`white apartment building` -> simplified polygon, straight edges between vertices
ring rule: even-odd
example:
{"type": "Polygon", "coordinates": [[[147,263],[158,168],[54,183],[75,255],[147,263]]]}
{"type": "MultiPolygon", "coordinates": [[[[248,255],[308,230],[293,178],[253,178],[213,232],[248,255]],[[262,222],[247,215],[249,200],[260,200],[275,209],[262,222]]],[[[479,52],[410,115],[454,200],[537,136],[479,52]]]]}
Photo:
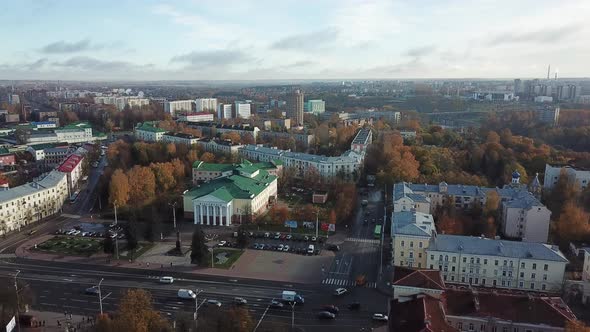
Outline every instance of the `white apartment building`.
{"type": "Polygon", "coordinates": [[[196,108],[196,112],[213,112],[217,110],[217,98],[199,98],[195,100],[196,108]]]}
{"type": "Polygon", "coordinates": [[[325,112],[325,101],[321,100],[308,100],[304,105],[304,111],[307,112],[312,113],[317,115],[325,112]]]}
{"type": "Polygon", "coordinates": [[[170,133],[166,133],[161,136],[161,141],[163,142],[179,144],[192,145],[197,143],[199,139],[198,137],[189,134],[179,133],[174,133],[168,132],[170,133]]]}
{"type": "Polygon", "coordinates": [[[251,115],[251,104],[243,101],[237,101],[234,103],[235,111],[235,117],[238,118],[249,119],[251,115]]]}
{"type": "Polygon", "coordinates": [[[170,101],[164,102],[164,111],[169,114],[173,117],[175,117],[177,112],[192,112],[193,106],[193,100],[179,100],[177,101],[170,101]]]}
{"type": "Polygon", "coordinates": [[[162,136],[166,133],[166,130],[160,128],[154,127],[153,123],[148,122],[144,122],[136,127],[134,130],[134,134],[136,138],[144,141],[153,142],[157,142],[162,140],[162,136]]]}
{"type": "Polygon", "coordinates": [[[231,155],[237,155],[240,148],[244,146],[240,144],[234,144],[228,140],[204,139],[199,139],[196,143],[204,148],[203,149],[207,152],[217,153],[221,153],[231,155]]]}
{"type": "Polygon", "coordinates": [[[548,241],[548,236],[551,213],[543,204],[528,191],[520,191],[517,195],[512,197],[508,200],[502,202],[501,207],[502,211],[501,226],[503,236],[522,239],[523,241],[545,243],[548,241]]]}
{"type": "Polygon", "coordinates": [[[76,154],[72,154],[65,160],[61,164],[57,169],[59,171],[66,175],[67,184],[68,190],[68,195],[70,196],[77,190],[79,180],[82,176],[82,162],[84,158],[83,156],[76,154]]]}
{"type": "Polygon", "coordinates": [[[194,123],[199,122],[210,122],[214,121],[214,115],[211,113],[203,112],[199,112],[201,113],[191,113],[180,115],[178,116],[177,121],[182,122],[190,122],[194,123]]]}
{"type": "Polygon", "coordinates": [[[590,182],[590,170],[586,169],[576,168],[566,165],[558,165],[554,166],[546,164],[543,187],[546,189],[552,189],[556,185],[561,173],[562,168],[565,171],[567,175],[578,183],[581,188],[586,188],[590,182]]]}
{"type": "Polygon", "coordinates": [[[111,96],[98,96],[94,98],[95,104],[100,104],[115,105],[119,111],[123,110],[126,106],[133,107],[139,107],[148,106],[150,101],[146,98],[133,97],[111,96]]]}
{"type": "Polygon", "coordinates": [[[218,109],[218,119],[230,119],[233,117],[232,114],[232,104],[219,104],[218,109]]]}
{"type": "Polygon", "coordinates": [[[476,237],[452,235],[438,235],[432,238],[426,251],[427,257],[427,268],[442,270],[444,282],[463,284],[484,287],[515,289],[526,291],[553,292],[560,292],[564,279],[565,267],[568,261],[556,246],[538,243],[498,240],[476,237]]]}
{"type": "Polygon", "coordinates": [[[334,157],[330,157],[301,153],[255,145],[246,145],[238,150],[241,157],[255,161],[266,161],[279,160],[283,162],[285,168],[293,167],[297,172],[296,176],[301,177],[309,170],[315,168],[321,176],[326,177],[342,176],[349,178],[354,178],[360,175],[361,170],[363,163],[364,154],[359,154],[353,151],[346,151],[340,156],[334,157]]]}
{"type": "Polygon", "coordinates": [[[56,213],[61,209],[64,201],[68,196],[68,186],[66,174],[54,169],[42,179],[38,181],[32,182],[6,190],[0,191],[0,234],[4,234],[11,231],[17,230],[26,225],[56,213]]]}

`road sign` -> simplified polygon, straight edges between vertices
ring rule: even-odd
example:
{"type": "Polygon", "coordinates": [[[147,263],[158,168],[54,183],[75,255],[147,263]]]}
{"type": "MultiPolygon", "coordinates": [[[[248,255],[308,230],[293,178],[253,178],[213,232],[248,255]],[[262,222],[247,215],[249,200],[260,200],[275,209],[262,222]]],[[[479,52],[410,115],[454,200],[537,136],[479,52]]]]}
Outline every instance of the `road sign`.
{"type": "Polygon", "coordinates": [[[286,221],[285,222],[285,227],[293,228],[297,228],[298,227],[297,225],[297,221],[292,220],[288,220],[286,221]]]}
{"type": "Polygon", "coordinates": [[[16,326],[16,321],[15,316],[13,316],[9,323],[6,326],[6,332],[12,332],[16,326]]]}

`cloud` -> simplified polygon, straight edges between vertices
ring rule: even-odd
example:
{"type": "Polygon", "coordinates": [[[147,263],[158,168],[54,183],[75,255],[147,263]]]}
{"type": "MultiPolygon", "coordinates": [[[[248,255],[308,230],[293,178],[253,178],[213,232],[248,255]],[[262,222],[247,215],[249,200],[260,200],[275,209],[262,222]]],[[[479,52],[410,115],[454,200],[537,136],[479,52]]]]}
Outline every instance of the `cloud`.
{"type": "Polygon", "coordinates": [[[308,60],[303,60],[301,61],[297,61],[293,63],[282,66],[282,68],[292,68],[305,67],[310,66],[316,64],[316,62],[308,60]]]}
{"type": "Polygon", "coordinates": [[[129,62],[123,61],[105,61],[97,59],[92,57],[84,56],[77,56],[69,59],[63,62],[56,62],[52,64],[59,67],[64,67],[83,70],[88,71],[104,71],[127,70],[133,70],[142,68],[151,67],[151,65],[140,66],[129,62]]]}
{"type": "Polygon", "coordinates": [[[436,47],[432,45],[428,45],[426,46],[418,47],[407,50],[404,54],[404,55],[412,57],[421,57],[429,55],[435,52],[436,51],[436,47]]]}
{"type": "Polygon", "coordinates": [[[315,31],[308,33],[289,36],[274,42],[269,46],[273,49],[284,50],[305,50],[325,48],[328,44],[335,42],[339,34],[338,30],[334,28],[328,28],[321,30],[315,31]]]}
{"type": "Polygon", "coordinates": [[[32,63],[25,65],[29,70],[35,70],[39,69],[45,65],[48,61],[48,59],[46,58],[41,58],[36,61],[32,63]]]}
{"type": "Polygon", "coordinates": [[[539,30],[522,33],[505,33],[498,35],[490,40],[488,44],[494,46],[505,44],[524,43],[554,43],[570,37],[575,33],[579,31],[583,28],[580,24],[575,24],[566,26],[547,28],[539,30]]]}
{"type": "Polygon", "coordinates": [[[241,50],[213,50],[209,51],[194,51],[186,54],[175,56],[169,61],[176,62],[185,63],[191,66],[197,67],[202,66],[210,66],[225,67],[231,65],[251,62],[255,59],[241,50]]]}
{"type": "Polygon", "coordinates": [[[85,39],[77,42],[67,42],[63,40],[48,44],[41,48],[41,52],[51,54],[70,53],[74,53],[83,51],[87,50],[91,48],[91,43],[89,39],[85,39]]]}

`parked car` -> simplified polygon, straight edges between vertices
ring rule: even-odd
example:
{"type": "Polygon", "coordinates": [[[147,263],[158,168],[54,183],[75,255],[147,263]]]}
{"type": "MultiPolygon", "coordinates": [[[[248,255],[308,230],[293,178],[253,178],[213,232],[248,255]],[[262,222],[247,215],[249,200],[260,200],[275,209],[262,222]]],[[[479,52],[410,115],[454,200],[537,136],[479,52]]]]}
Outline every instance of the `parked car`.
{"type": "Polygon", "coordinates": [[[378,313],[374,313],[372,316],[373,321],[374,320],[381,321],[388,321],[388,316],[384,314],[378,313]]]}
{"type": "Polygon", "coordinates": [[[219,247],[223,247],[226,246],[227,242],[228,241],[220,241],[218,244],[219,247]]]}
{"type": "Polygon", "coordinates": [[[276,233],[274,237],[274,239],[280,239],[280,235],[281,237],[280,233],[276,233]]]}
{"type": "Polygon", "coordinates": [[[281,244],[278,246],[278,250],[281,251],[282,251],[284,247],[283,244],[281,244]]]}
{"type": "Polygon", "coordinates": [[[334,291],[334,295],[339,296],[347,293],[349,291],[345,288],[338,288],[334,291]]]}
{"type": "Polygon", "coordinates": [[[312,236],[311,239],[311,241],[316,242],[317,240],[318,239],[314,236],[312,236]]]}
{"type": "Polygon", "coordinates": [[[286,236],[287,241],[288,240],[292,240],[292,238],[293,238],[291,234],[287,235],[286,236]]]}
{"type": "Polygon", "coordinates": [[[290,249],[289,245],[285,245],[283,248],[284,253],[285,252],[288,252],[290,249]]]}
{"type": "Polygon", "coordinates": [[[319,313],[318,311],[317,317],[320,319],[335,319],[336,317],[336,315],[330,312],[326,311],[320,311],[319,313]]]}

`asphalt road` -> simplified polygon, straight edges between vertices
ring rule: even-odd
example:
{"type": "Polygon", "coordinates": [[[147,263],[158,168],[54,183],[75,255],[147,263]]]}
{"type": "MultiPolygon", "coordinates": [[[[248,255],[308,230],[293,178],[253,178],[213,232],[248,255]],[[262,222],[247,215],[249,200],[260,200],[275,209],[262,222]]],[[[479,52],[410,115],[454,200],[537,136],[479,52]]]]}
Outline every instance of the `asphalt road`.
{"type": "Polygon", "coordinates": [[[303,328],[307,331],[358,331],[363,328],[379,326],[380,323],[373,322],[370,318],[373,312],[383,312],[386,307],[386,298],[373,289],[367,288],[351,288],[349,294],[338,297],[331,295],[334,288],[323,285],[284,284],[259,280],[233,279],[211,276],[204,277],[182,273],[158,272],[148,273],[131,269],[109,268],[86,266],[82,264],[71,264],[12,259],[0,262],[0,283],[12,282],[12,277],[17,269],[21,271],[18,277],[34,293],[33,309],[58,312],[66,311],[73,314],[92,315],[99,313],[99,301],[97,295],[85,295],[84,290],[88,287],[98,284],[100,278],[104,278],[101,287],[103,298],[103,311],[114,312],[123,293],[128,288],[142,288],[150,291],[154,300],[154,306],[166,316],[173,320],[179,312],[194,312],[195,302],[178,300],[176,294],[179,288],[201,289],[198,299],[199,306],[207,299],[217,299],[224,305],[218,310],[226,310],[231,307],[233,298],[237,296],[245,298],[248,302],[247,306],[253,318],[257,323],[262,317],[261,328],[270,323],[291,325],[291,308],[275,309],[268,309],[268,305],[272,299],[280,298],[282,290],[293,290],[305,297],[305,304],[294,308],[295,325],[303,328]],[[342,310],[335,321],[317,320],[316,315],[322,306],[328,304],[335,304],[342,310]],[[173,275],[176,279],[173,285],[158,284],[158,278],[162,275],[173,275]],[[345,305],[355,301],[361,302],[361,311],[349,311],[345,305]]]}
{"type": "Polygon", "coordinates": [[[383,202],[379,190],[370,191],[367,196],[359,196],[357,205],[355,218],[345,242],[341,245],[331,266],[327,270],[323,282],[324,284],[345,287],[351,287],[354,283],[357,276],[361,275],[365,275],[368,287],[375,287],[379,276],[379,268],[381,256],[380,249],[380,239],[374,239],[374,230],[376,225],[383,222],[383,202]],[[361,203],[362,199],[367,199],[370,203],[366,206],[362,208],[361,203]],[[364,223],[365,219],[369,222],[366,226],[364,223]]]}

